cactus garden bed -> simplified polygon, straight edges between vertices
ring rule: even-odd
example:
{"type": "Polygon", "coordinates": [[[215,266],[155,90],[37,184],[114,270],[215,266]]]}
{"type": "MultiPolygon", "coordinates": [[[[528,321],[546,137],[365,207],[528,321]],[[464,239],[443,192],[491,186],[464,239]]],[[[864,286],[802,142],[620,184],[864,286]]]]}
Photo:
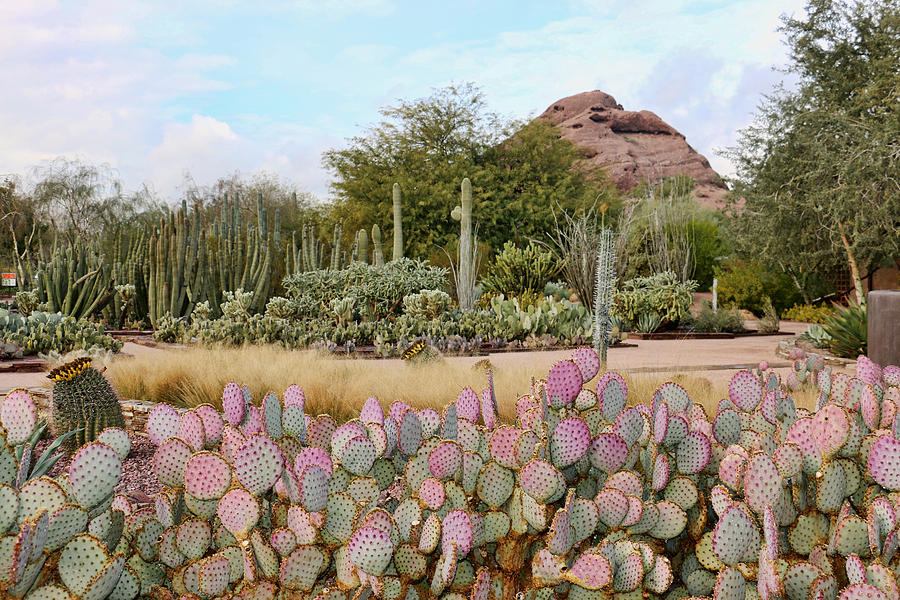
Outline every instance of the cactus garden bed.
{"type": "MultiPolygon", "coordinates": [[[[897,589],[898,531],[900,367],[880,367],[860,356],[856,378],[830,372],[819,357],[794,353],[792,387],[810,388],[819,398],[815,412],[798,408],[778,375],[766,367],[735,372],[726,398],[709,414],[679,384],[667,383],[638,399],[620,374],[599,372],[600,360],[592,350],[582,348],[553,366],[544,379],[522,382],[526,392],[515,401],[514,420],[503,422],[491,373],[484,374],[482,391],[467,386],[442,411],[368,398],[355,418],[339,425],[330,415],[313,416],[305,391],[295,386],[257,398],[237,382],[225,385],[220,409],[207,405],[183,412],[161,403],[150,411],[144,438],[88,420],[91,441],[47,471],[44,456],[32,463],[29,442],[38,423],[34,400],[22,390],[9,394],[0,407],[3,440],[0,451],[0,558],[7,567],[0,575],[0,592],[11,598],[293,599],[344,600],[374,596],[391,600],[440,599],[664,598],[890,600],[897,589]]],[[[82,361],[55,371],[55,383],[103,385],[82,361]]]]}

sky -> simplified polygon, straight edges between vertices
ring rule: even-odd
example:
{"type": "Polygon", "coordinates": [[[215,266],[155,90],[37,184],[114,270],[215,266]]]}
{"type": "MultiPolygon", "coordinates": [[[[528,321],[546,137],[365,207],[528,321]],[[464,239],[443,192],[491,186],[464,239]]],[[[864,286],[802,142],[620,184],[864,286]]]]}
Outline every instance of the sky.
{"type": "Polygon", "coordinates": [[[782,14],[801,16],[803,3],[798,0],[544,0],[254,0],[155,0],[0,0],[0,174],[29,175],[35,166],[61,156],[114,167],[131,190],[146,184],[164,199],[177,197],[188,173],[201,186],[237,171],[249,175],[264,169],[324,199],[332,175],[322,168],[321,154],[378,123],[380,107],[428,96],[435,88],[472,81],[481,87],[489,109],[514,119],[535,116],[562,97],[596,89],[612,94],[627,110],[652,110],[674,127],[724,175],[733,173],[732,164],[715,152],[735,143],[739,129],[748,125],[762,96],[785,76],[772,68],[785,64],[787,52],[777,29],[782,14]]]}

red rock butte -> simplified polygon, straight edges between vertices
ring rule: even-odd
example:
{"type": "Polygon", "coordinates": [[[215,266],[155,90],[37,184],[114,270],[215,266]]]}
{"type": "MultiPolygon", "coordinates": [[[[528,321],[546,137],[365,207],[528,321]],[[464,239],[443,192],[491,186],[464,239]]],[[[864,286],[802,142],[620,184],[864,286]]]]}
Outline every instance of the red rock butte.
{"type": "Polygon", "coordinates": [[[538,117],[551,122],[561,130],[562,136],[580,148],[585,154],[586,166],[604,168],[618,189],[626,193],[644,180],[656,182],[665,177],[688,174],[697,182],[695,193],[699,202],[710,207],[719,208],[727,189],[720,176],[712,169],[708,160],[689,145],[683,135],[650,111],[627,111],[610,95],[598,90],[566,97],[555,102],[538,117]]]}

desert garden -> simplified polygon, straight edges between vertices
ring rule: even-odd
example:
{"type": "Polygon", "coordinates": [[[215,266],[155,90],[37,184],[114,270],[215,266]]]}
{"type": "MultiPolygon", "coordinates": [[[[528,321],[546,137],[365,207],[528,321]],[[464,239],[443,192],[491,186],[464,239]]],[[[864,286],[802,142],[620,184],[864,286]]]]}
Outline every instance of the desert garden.
{"type": "Polygon", "coordinates": [[[175,197],[163,197],[150,186],[129,192],[114,170],[78,159],[46,160],[27,173],[0,179],[0,597],[30,600],[629,600],[900,600],[900,261],[898,58],[900,12],[894,2],[847,4],[811,1],[802,17],[782,19],[792,80],[763,97],[754,121],[727,152],[736,173],[726,181],[672,127],[650,111],[630,111],[600,90],[563,98],[527,123],[493,114],[475,84],[454,84],[380,110],[383,120],[321,155],[332,180],[326,201],[271,173],[225,175],[207,186],[188,178],[175,197]]]}

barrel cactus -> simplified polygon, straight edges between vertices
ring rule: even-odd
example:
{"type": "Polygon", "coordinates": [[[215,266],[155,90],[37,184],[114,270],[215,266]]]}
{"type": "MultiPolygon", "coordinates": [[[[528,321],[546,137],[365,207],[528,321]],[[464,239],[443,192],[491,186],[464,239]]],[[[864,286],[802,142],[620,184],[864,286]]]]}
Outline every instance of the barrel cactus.
{"type": "Polygon", "coordinates": [[[124,428],[124,422],[118,395],[103,374],[93,367],[90,358],[78,358],[52,370],[47,377],[53,381],[51,409],[51,418],[52,428],[57,437],[72,431],[77,431],[70,445],[79,446],[97,439],[98,435],[107,427],[124,428]]]}

